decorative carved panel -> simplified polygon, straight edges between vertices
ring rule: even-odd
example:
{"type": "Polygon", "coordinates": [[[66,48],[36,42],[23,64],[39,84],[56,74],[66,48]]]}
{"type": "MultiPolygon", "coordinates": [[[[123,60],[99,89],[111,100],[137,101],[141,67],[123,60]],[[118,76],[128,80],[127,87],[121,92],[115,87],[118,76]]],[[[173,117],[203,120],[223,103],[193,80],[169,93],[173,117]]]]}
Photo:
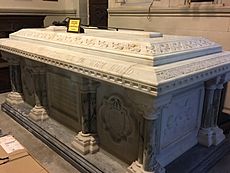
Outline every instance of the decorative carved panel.
{"type": "Polygon", "coordinates": [[[131,134],[134,128],[131,123],[127,123],[132,121],[132,120],[130,116],[129,110],[124,106],[123,102],[119,97],[115,96],[111,96],[108,100],[104,100],[103,104],[100,109],[100,113],[103,125],[104,130],[106,130],[110,135],[112,139],[115,143],[120,143],[122,140],[127,141],[127,139],[131,134]]]}
{"type": "Polygon", "coordinates": [[[138,121],[135,115],[132,111],[132,108],[128,106],[120,96],[116,95],[111,95],[109,98],[105,97],[101,103],[98,113],[98,134],[100,139],[100,143],[103,148],[110,152],[114,154],[123,160],[129,163],[135,160],[137,156],[138,144],[138,136],[139,128],[138,121]]]}
{"type": "Polygon", "coordinates": [[[201,108],[201,104],[198,104],[202,101],[201,94],[202,96],[200,88],[195,90],[192,90],[182,94],[176,95],[173,98],[171,104],[164,108],[162,116],[162,127],[164,127],[161,132],[161,149],[162,149],[181,140],[187,136],[185,135],[187,135],[193,131],[198,131],[199,127],[199,112],[201,108]]]}

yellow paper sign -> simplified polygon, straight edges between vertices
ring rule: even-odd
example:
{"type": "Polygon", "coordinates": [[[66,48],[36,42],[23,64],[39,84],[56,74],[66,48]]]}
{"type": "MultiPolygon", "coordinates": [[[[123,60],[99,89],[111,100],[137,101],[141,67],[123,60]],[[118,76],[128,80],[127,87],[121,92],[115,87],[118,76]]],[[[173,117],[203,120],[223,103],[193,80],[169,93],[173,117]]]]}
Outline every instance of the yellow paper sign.
{"type": "Polygon", "coordinates": [[[67,30],[67,32],[78,32],[76,33],[80,32],[80,19],[74,18],[70,19],[69,20],[67,30]]]}

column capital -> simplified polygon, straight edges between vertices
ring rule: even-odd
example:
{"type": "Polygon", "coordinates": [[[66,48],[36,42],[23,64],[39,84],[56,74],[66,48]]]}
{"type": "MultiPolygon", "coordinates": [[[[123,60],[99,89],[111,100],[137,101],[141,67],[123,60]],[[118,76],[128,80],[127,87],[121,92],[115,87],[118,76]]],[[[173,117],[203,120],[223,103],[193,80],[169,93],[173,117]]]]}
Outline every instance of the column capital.
{"type": "Polygon", "coordinates": [[[82,78],[80,81],[80,85],[81,83],[80,88],[81,92],[96,92],[97,88],[99,87],[100,83],[87,78],[82,78]]]}
{"type": "MultiPolygon", "coordinates": [[[[227,74],[223,74],[223,75],[218,76],[205,82],[205,88],[208,89],[214,89],[212,90],[217,89],[221,89],[223,88],[223,84],[228,81],[228,76],[227,74]]],[[[229,75],[229,80],[230,78],[230,73],[229,75]]]]}
{"type": "Polygon", "coordinates": [[[145,103],[137,104],[137,107],[140,115],[141,113],[145,119],[150,120],[156,120],[160,116],[161,112],[164,107],[167,107],[168,103],[169,105],[172,99],[172,96],[170,95],[165,95],[167,96],[154,97],[153,96],[152,101],[145,103]]]}
{"type": "Polygon", "coordinates": [[[5,60],[11,65],[19,65],[20,63],[20,57],[16,55],[11,54],[7,52],[1,51],[2,57],[1,58],[5,60]]]}
{"type": "Polygon", "coordinates": [[[222,74],[224,75],[217,76],[217,77],[205,82],[205,88],[206,86],[205,95],[203,109],[203,113],[201,125],[201,128],[198,134],[198,139],[199,143],[203,145],[208,147],[214,144],[215,145],[223,141],[224,137],[223,133],[217,126],[217,122],[219,113],[221,98],[222,88],[223,90],[223,85],[226,81],[226,74],[222,74]],[[216,131],[212,130],[215,129],[216,131]]]}
{"type": "Polygon", "coordinates": [[[225,83],[230,81],[230,72],[229,72],[225,74],[225,83]]]}
{"type": "Polygon", "coordinates": [[[26,60],[25,62],[27,66],[27,67],[32,74],[45,74],[46,72],[46,65],[41,63],[29,60],[26,60]]]}

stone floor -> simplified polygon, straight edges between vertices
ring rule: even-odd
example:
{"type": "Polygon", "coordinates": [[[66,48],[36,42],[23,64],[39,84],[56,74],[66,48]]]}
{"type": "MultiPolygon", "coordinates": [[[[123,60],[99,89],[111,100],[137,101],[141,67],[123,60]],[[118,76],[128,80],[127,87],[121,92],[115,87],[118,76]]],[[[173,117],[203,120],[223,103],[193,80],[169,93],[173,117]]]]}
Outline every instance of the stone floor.
{"type": "Polygon", "coordinates": [[[208,173],[230,173],[230,154],[229,154],[226,156],[215,165],[208,173]]]}
{"type": "MultiPolygon", "coordinates": [[[[0,128],[4,131],[2,132],[8,133],[14,136],[21,144],[25,146],[31,155],[39,161],[41,165],[47,169],[50,173],[80,173],[76,169],[58,155],[47,146],[16,122],[13,120],[7,115],[4,112],[0,111],[0,128]]],[[[208,173],[230,173],[230,154],[226,156],[215,165],[208,173]]],[[[0,105],[5,99],[6,94],[0,94],[0,105]]]]}
{"type": "MultiPolygon", "coordinates": [[[[14,136],[28,151],[34,158],[38,160],[39,163],[51,173],[80,173],[76,169],[63,159],[47,146],[20,125],[3,112],[1,110],[0,112],[0,128],[2,129],[4,133],[8,133],[14,136]]],[[[0,105],[4,100],[5,95],[1,94],[0,97],[0,105]]]]}

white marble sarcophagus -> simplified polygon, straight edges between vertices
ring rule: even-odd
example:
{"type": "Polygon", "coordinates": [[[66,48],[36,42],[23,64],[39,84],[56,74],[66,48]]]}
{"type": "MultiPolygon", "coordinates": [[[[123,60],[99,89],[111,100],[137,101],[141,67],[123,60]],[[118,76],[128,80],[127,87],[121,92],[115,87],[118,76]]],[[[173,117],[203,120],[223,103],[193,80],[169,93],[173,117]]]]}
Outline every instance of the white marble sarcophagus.
{"type": "Polygon", "coordinates": [[[17,104],[25,101],[34,106],[29,115],[35,120],[39,120],[53,117],[75,129],[77,134],[72,145],[83,154],[94,153],[101,147],[127,163],[131,164],[127,172],[164,172],[164,167],[192,147],[198,143],[206,146],[217,145],[225,138],[222,131],[217,125],[217,121],[223,84],[229,80],[230,62],[230,53],[222,51],[221,46],[204,38],[198,37],[175,36],[163,35],[156,33],[118,30],[114,31],[86,29],[84,34],[67,33],[63,30],[49,29],[24,29],[10,35],[9,39],[0,39],[0,49],[4,58],[10,62],[12,90],[5,102],[12,104],[17,104]]]}

